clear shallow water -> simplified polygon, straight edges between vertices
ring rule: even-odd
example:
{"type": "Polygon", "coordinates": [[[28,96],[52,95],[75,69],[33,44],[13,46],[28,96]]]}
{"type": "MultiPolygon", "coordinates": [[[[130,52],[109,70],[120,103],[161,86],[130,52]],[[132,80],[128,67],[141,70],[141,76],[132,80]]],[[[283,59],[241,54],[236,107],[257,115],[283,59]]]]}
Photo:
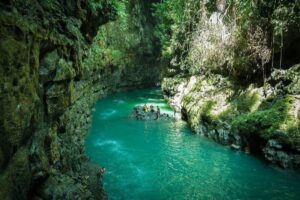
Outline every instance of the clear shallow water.
{"type": "Polygon", "coordinates": [[[128,199],[132,200],[141,199],[179,199],[264,199],[300,199],[300,174],[292,171],[287,171],[271,168],[253,156],[231,150],[198,135],[192,134],[186,123],[180,120],[162,121],[137,121],[128,117],[134,106],[146,103],[160,106],[163,113],[167,112],[173,115],[173,113],[166,104],[159,90],[140,90],[138,91],[120,93],[101,100],[96,104],[96,110],[94,114],[93,123],[90,133],[86,139],[86,150],[91,159],[107,169],[104,178],[104,186],[110,199],[128,199]]]}

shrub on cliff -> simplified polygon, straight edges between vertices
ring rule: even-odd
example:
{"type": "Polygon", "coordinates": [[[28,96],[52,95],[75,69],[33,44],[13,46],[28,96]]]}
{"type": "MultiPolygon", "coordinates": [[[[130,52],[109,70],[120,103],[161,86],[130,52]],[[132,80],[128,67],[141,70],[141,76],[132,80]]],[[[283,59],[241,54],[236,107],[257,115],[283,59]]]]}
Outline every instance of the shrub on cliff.
{"type": "Polygon", "coordinates": [[[287,51],[291,42],[297,39],[296,33],[300,32],[299,2],[286,0],[266,2],[262,1],[226,0],[205,1],[195,1],[191,0],[187,1],[173,1],[165,0],[155,5],[155,15],[159,23],[156,32],[163,46],[162,55],[173,58],[171,63],[172,67],[180,68],[182,72],[193,74],[204,73],[208,71],[233,76],[240,79],[246,80],[250,80],[257,75],[261,76],[261,80],[265,82],[266,77],[271,68],[288,66],[300,60],[295,56],[291,59],[284,56],[284,51],[287,51]]]}
{"type": "Polygon", "coordinates": [[[242,135],[248,135],[255,134],[267,140],[273,138],[278,138],[284,140],[290,139],[292,138],[299,139],[299,123],[298,119],[294,115],[295,105],[299,103],[295,96],[287,96],[281,99],[276,99],[263,102],[263,103],[257,111],[248,113],[235,117],[232,122],[232,126],[235,133],[242,135]]]}

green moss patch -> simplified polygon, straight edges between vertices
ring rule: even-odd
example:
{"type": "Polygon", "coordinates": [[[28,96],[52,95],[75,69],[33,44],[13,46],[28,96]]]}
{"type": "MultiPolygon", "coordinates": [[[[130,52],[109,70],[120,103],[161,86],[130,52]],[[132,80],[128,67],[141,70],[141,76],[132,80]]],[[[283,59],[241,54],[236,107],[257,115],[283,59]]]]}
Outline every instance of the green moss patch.
{"type": "Polygon", "coordinates": [[[295,131],[299,125],[298,120],[294,118],[291,114],[291,110],[293,109],[294,105],[296,99],[295,96],[286,96],[286,97],[272,101],[265,101],[260,107],[257,111],[251,113],[243,114],[233,119],[232,123],[232,127],[235,133],[246,135],[255,134],[265,139],[276,138],[286,139],[289,137],[299,137],[299,132],[295,131]]]}

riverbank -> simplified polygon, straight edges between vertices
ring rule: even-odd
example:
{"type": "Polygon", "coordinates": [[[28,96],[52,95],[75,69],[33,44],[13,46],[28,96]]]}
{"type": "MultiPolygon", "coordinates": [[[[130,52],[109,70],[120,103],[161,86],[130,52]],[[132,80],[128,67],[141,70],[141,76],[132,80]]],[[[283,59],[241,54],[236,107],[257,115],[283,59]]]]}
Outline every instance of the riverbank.
{"type": "Polygon", "coordinates": [[[244,86],[232,81],[228,77],[216,74],[187,76],[176,76],[164,79],[162,86],[165,97],[173,108],[182,113],[183,119],[187,120],[194,132],[210,138],[219,143],[230,146],[233,150],[239,150],[262,155],[269,162],[280,166],[284,168],[300,168],[300,134],[299,121],[300,111],[299,80],[300,75],[299,70],[300,65],[296,65],[288,70],[275,70],[262,87],[254,83],[244,86]]]}

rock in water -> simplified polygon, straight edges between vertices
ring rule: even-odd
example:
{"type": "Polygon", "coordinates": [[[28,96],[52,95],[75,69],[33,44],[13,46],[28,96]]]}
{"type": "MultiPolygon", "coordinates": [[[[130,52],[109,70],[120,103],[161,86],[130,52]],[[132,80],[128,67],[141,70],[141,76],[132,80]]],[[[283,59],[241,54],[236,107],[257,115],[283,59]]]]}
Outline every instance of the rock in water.
{"type": "Polygon", "coordinates": [[[159,114],[154,110],[152,113],[151,111],[145,112],[142,106],[137,106],[135,107],[134,107],[132,112],[130,116],[130,117],[135,118],[138,120],[157,120],[166,119],[170,119],[169,115],[165,113],[161,114],[159,114]]]}

